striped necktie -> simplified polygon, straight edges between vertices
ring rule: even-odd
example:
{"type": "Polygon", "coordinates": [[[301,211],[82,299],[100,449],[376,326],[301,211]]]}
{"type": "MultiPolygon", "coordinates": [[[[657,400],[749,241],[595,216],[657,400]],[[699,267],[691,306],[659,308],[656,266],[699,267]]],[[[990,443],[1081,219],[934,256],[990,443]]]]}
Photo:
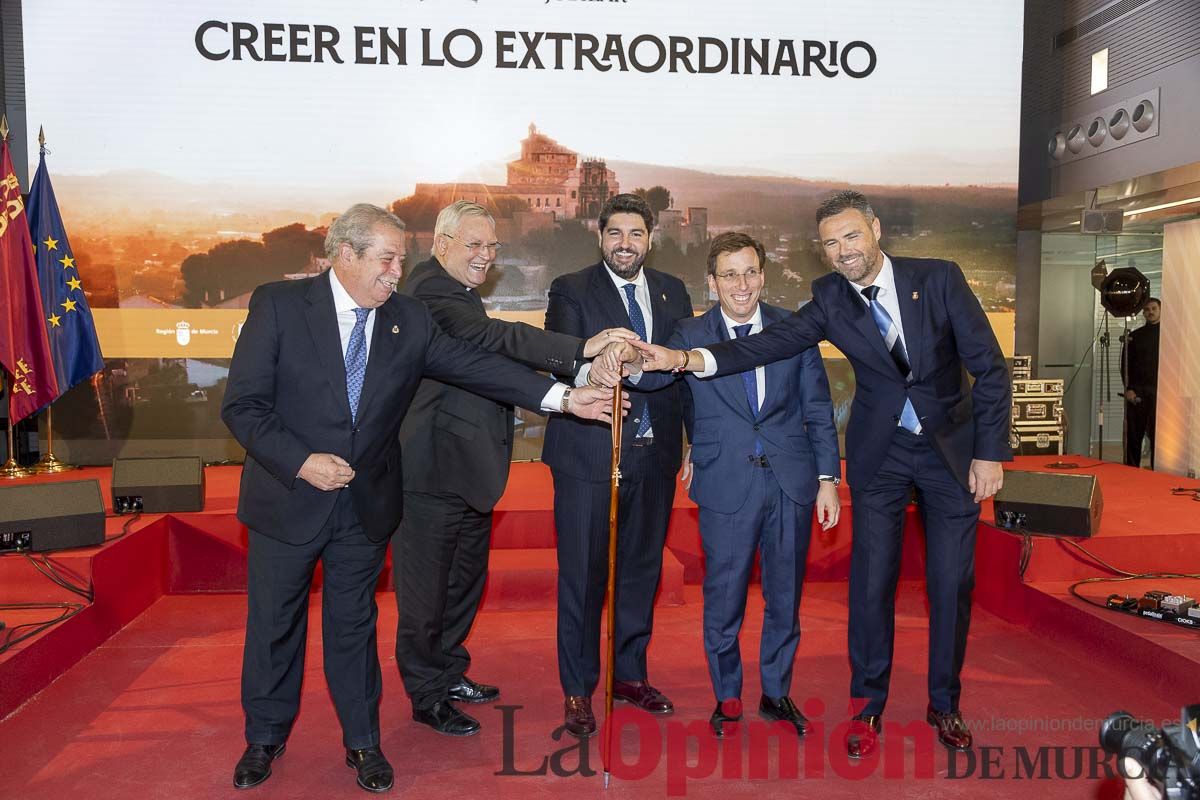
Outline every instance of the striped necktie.
{"type": "MultiPolygon", "coordinates": [[[[635,283],[627,283],[623,286],[628,302],[628,314],[632,329],[643,342],[649,342],[643,313],[635,295],[636,287],[635,283]]],[[[640,411],[640,420],[637,431],[636,437],[645,437],[650,430],[651,426],[647,403],[643,402],[640,411]]]]}
{"type": "MultiPolygon", "coordinates": [[[[867,299],[872,316],[889,352],[901,375],[906,380],[912,380],[913,377],[907,354],[896,324],[877,298],[880,287],[873,285],[860,290],[867,299]]],[[[900,417],[900,425],[911,432],[917,434],[921,433],[922,427],[910,399],[906,397],[905,404],[900,417]]]]}

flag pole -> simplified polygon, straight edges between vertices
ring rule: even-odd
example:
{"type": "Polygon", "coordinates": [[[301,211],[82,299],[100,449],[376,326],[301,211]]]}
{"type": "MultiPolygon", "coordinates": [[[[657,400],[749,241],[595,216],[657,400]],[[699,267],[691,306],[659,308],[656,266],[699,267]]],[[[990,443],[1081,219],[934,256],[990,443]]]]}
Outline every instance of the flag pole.
{"type": "Polygon", "coordinates": [[[615,727],[612,721],[615,645],[615,581],[618,526],[619,492],[622,429],[623,425],[623,393],[619,384],[614,389],[611,427],[612,435],[611,471],[607,589],[607,625],[605,687],[605,725],[602,758],[605,790],[609,787],[611,776],[611,763],[612,741],[615,727]]]}
{"type": "MultiPolygon", "coordinates": [[[[54,474],[79,469],[76,465],[70,464],[62,461],[56,457],[53,451],[53,436],[52,405],[46,408],[45,424],[46,428],[46,449],[40,460],[32,466],[32,472],[40,474],[54,474]]],[[[46,139],[44,133],[44,127],[40,126],[38,139],[39,145],[39,154],[44,157],[46,139]]]]}
{"type": "Polygon", "coordinates": [[[20,466],[15,457],[14,424],[12,420],[12,409],[11,400],[12,382],[10,378],[6,378],[4,382],[6,386],[6,393],[9,404],[9,410],[6,427],[8,460],[0,468],[0,480],[10,480],[28,477],[33,473],[29,470],[20,466]]]}

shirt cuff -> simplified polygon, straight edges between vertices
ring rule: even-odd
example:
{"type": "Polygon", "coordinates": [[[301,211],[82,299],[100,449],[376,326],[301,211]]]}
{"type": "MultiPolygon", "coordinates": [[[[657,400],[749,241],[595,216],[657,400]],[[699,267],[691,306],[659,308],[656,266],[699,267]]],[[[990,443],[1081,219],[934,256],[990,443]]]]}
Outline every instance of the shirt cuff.
{"type": "Polygon", "coordinates": [[[564,394],[569,387],[561,382],[556,382],[549,390],[541,401],[541,411],[547,413],[552,413],[561,412],[562,408],[562,401],[564,394]]]}
{"type": "Polygon", "coordinates": [[[585,362],[579,369],[575,376],[574,385],[577,387],[583,387],[588,385],[588,378],[591,368],[591,362],[585,362]]]}
{"type": "Polygon", "coordinates": [[[697,378],[708,378],[715,374],[717,370],[717,366],[714,358],[710,352],[705,348],[695,348],[695,352],[700,354],[703,360],[704,366],[703,370],[695,374],[697,378]]]}

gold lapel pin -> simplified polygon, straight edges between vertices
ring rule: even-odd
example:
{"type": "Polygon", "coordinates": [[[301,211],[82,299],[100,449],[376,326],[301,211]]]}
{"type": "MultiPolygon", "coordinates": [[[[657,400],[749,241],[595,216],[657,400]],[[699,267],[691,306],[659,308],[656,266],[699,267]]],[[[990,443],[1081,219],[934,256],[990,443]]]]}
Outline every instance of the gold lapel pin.
{"type": "Polygon", "coordinates": [[[915,300],[914,301],[919,299],[919,292],[915,291],[913,292],[912,293],[912,300],[915,300]]]}
{"type": "MultiPolygon", "coordinates": [[[[392,332],[393,334],[397,334],[399,333],[399,329],[398,325],[393,325],[392,332]]],[[[915,294],[914,297],[915,299],[915,294]]]]}
{"type": "Polygon", "coordinates": [[[665,302],[666,302],[667,299],[665,294],[664,292],[661,296],[662,301],[665,302]]]}

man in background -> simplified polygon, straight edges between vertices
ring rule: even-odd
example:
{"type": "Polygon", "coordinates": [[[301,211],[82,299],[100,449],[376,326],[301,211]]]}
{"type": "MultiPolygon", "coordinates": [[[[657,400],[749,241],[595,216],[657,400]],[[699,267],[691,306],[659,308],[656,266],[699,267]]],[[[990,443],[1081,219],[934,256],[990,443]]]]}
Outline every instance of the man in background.
{"type": "Polygon", "coordinates": [[[1125,465],[1141,467],[1143,440],[1149,439],[1150,468],[1154,469],[1154,446],[1160,329],[1161,304],[1159,298],[1150,298],[1142,310],[1145,325],[1130,332],[1125,338],[1122,355],[1122,376],[1125,386],[1124,396],[1125,426],[1125,465]]]}

